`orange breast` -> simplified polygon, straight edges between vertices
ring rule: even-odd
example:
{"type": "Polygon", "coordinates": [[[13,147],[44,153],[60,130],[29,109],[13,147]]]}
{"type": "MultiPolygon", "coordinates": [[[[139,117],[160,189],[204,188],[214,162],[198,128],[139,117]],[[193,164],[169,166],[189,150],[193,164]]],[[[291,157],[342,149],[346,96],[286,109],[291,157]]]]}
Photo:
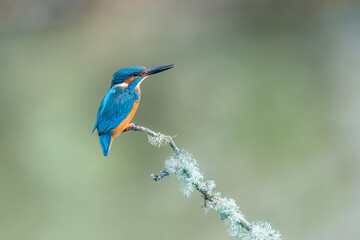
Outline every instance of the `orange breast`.
{"type": "Polygon", "coordinates": [[[136,91],[137,89],[139,94],[139,99],[135,101],[132,109],[128,116],[123,120],[121,124],[120,124],[114,129],[112,129],[113,134],[111,135],[114,137],[120,135],[130,122],[134,116],[138,108],[138,107],[140,100],[141,92],[139,87],[136,87],[136,91]]]}

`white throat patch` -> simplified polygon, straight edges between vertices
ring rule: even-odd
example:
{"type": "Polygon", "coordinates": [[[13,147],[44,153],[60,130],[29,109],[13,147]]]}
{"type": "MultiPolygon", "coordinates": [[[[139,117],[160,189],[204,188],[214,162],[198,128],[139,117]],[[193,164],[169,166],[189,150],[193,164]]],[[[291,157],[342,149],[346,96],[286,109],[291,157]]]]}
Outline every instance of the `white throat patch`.
{"type": "Polygon", "coordinates": [[[140,87],[140,85],[144,79],[145,79],[149,76],[145,76],[137,85],[136,87],[140,87]]]}
{"type": "Polygon", "coordinates": [[[123,83],[116,85],[123,88],[129,87],[128,86],[129,84],[124,82],[123,83]]]}

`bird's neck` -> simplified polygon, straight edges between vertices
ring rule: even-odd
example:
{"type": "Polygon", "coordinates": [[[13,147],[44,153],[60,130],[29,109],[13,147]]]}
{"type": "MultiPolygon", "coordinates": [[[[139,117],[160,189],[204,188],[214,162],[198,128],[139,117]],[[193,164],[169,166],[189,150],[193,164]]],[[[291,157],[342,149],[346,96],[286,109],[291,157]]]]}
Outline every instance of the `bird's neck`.
{"type": "Polygon", "coordinates": [[[140,99],[141,95],[141,90],[139,85],[137,86],[134,87],[136,88],[130,88],[127,84],[121,83],[123,84],[119,84],[112,86],[112,88],[114,87],[118,87],[123,88],[126,92],[126,90],[131,92],[135,92],[136,96],[137,94],[137,99],[140,99]]]}
{"type": "Polygon", "coordinates": [[[138,86],[136,87],[135,88],[136,92],[137,91],[139,99],[140,101],[141,95],[141,90],[139,86],[138,86]]]}
{"type": "Polygon", "coordinates": [[[142,83],[143,80],[147,78],[147,76],[139,78],[136,78],[132,81],[130,82],[128,86],[130,89],[139,88],[141,83],[142,83]]]}

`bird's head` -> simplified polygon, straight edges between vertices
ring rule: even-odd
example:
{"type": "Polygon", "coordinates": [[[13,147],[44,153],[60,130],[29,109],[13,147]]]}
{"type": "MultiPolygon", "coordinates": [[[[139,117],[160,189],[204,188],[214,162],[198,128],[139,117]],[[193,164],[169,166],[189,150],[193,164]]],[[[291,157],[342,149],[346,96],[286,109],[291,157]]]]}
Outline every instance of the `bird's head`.
{"type": "Polygon", "coordinates": [[[170,64],[148,69],[142,66],[132,66],[123,68],[114,73],[113,78],[111,85],[111,87],[115,86],[115,85],[126,88],[124,87],[134,88],[140,85],[140,84],[144,79],[150,75],[158,73],[169,69],[174,67],[174,64],[170,64]]]}

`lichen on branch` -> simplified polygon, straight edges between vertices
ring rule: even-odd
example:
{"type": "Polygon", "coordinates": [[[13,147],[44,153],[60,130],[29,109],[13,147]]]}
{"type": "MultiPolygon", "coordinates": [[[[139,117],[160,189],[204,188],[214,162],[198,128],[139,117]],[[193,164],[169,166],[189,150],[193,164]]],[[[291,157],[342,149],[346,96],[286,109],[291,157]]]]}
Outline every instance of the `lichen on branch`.
{"type": "Polygon", "coordinates": [[[204,207],[205,211],[213,210],[213,211],[217,212],[221,220],[223,220],[228,227],[228,231],[229,235],[247,240],[280,240],[281,236],[280,232],[271,228],[270,224],[266,222],[261,222],[251,223],[247,221],[245,217],[239,209],[239,207],[233,199],[221,196],[221,193],[214,190],[216,185],[214,180],[204,180],[204,176],[192,154],[186,151],[179,149],[175,144],[171,136],[168,136],[161,133],[157,133],[147,128],[140,126],[133,126],[128,129],[131,130],[144,132],[148,134],[149,142],[156,147],[160,147],[169,144],[175,153],[165,160],[165,169],[161,171],[158,175],[153,175],[152,177],[156,182],[174,173],[181,183],[183,194],[189,197],[193,191],[198,191],[204,200],[204,207]]]}

